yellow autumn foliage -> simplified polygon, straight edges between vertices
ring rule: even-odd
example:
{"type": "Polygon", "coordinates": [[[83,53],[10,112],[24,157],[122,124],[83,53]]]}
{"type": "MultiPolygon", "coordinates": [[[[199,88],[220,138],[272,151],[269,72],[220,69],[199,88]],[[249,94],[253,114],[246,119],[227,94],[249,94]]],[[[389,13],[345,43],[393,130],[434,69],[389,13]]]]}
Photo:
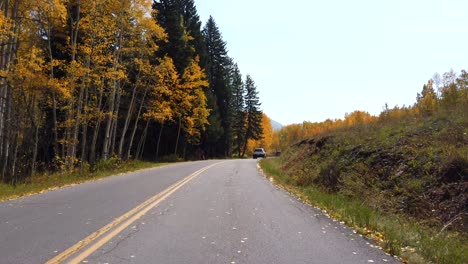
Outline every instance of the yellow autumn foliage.
{"type": "Polygon", "coordinates": [[[149,102],[149,108],[145,115],[146,118],[153,119],[162,124],[168,121],[174,121],[174,115],[175,117],[173,99],[174,89],[178,86],[179,76],[176,70],[172,59],[166,56],[158,62],[159,64],[154,71],[155,81],[151,87],[150,93],[152,96],[149,102]]]}
{"type": "Polygon", "coordinates": [[[272,155],[276,150],[272,148],[274,135],[272,126],[270,118],[264,113],[263,112],[262,122],[263,134],[263,138],[259,140],[248,140],[247,145],[246,154],[250,155],[252,154],[254,149],[257,148],[264,148],[268,155],[272,155]]]}

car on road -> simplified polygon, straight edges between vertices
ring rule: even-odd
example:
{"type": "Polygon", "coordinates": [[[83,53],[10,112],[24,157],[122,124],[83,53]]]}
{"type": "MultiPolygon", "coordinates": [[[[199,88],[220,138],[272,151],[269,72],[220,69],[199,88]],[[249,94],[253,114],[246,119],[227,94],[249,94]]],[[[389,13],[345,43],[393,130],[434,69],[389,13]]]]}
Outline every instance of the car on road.
{"type": "Polygon", "coordinates": [[[260,157],[265,158],[267,157],[267,154],[263,148],[256,148],[253,153],[253,158],[255,159],[260,157]]]}

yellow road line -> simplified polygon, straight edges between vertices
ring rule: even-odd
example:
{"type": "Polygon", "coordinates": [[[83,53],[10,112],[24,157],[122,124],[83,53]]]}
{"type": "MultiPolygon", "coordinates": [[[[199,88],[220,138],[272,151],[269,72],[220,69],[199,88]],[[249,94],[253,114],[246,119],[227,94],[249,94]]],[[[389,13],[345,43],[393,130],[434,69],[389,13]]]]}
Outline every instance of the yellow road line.
{"type": "Polygon", "coordinates": [[[74,258],[69,263],[78,263],[101,247],[115,236],[150,210],[156,206],[188,182],[205,171],[222,162],[219,162],[214,164],[204,167],[172,185],[163,191],[150,198],[136,207],[132,209],[123,215],[117,218],[113,221],[72,246],[58,255],[46,262],[45,264],[60,263],[101,237],[107,232],[113,228],[119,226],[74,258]],[[121,223],[126,220],[122,225],[118,226],[121,223]]]}

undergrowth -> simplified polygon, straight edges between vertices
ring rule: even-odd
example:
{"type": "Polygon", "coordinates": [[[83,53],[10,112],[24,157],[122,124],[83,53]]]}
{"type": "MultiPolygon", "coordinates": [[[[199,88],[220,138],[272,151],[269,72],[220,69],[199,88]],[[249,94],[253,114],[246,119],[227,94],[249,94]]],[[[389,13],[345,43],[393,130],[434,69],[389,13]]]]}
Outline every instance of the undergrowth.
{"type": "Polygon", "coordinates": [[[304,186],[299,184],[281,168],[283,165],[280,159],[265,159],[260,162],[262,168],[267,175],[274,178],[275,182],[291,192],[299,196],[313,205],[325,210],[331,217],[339,220],[354,228],[360,233],[373,239],[381,245],[384,250],[393,255],[399,256],[404,262],[413,263],[426,263],[430,262],[441,263],[467,263],[468,257],[468,247],[466,235],[455,232],[449,232],[417,223],[400,214],[392,214],[367,205],[362,200],[339,193],[331,193],[313,185],[304,186]]]}
{"type": "Polygon", "coordinates": [[[430,261],[437,263],[468,263],[467,225],[468,219],[467,205],[468,159],[468,120],[464,111],[447,113],[442,112],[434,115],[383,120],[372,123],[340,128],[305,139],[284,150],[280,158],[266,160],[261,163],[267,173],[274,175],[277,181],[303,195],[312,203],[329,211],[332,216],[340,219],[364,233],[375,237],[389,253],[398,255],[412,263],[423,263],[430,261]]]}

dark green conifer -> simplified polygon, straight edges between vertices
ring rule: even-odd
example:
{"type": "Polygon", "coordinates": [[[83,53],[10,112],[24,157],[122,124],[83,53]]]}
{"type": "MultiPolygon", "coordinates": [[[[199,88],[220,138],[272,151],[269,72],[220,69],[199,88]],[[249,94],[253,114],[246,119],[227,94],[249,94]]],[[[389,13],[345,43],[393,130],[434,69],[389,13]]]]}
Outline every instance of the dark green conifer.
{"type": "Polygon", "coordinates": [[[262,120],[263,114],[260,108],[261,104],[259,100],[257,88],[254,81],[250,75],[246,75],[245,88],[246,92],[245,101],[247,116],[247,122],[243,153],[242,156],[244,156],[246,150],[247,142],[250,139],[257,140],[261,139],[263,135],[262,120]]]}
{"type": "Polygon", "coordinates": [[[205,43],[207,48],[208,60],[208,66],[207,71],[209,83],[209,91],[215,100],[212,102],[217,104],[208,106],[214,110],[211,113],[211,119],[219,116],[222,129],[212,129],[211,131],[223,132],[221,135],[208,135],[208,138],[219,138],[220,140],[216,142],[209,142],[209,146],[214,147],[214,155],[221,156],[231,156],[232,136],[232,106],[231,108],[232,93],[231,88],[229,84],[231,60],[227,54],[226,43],[223,39],[218,27],[211,15],[210,17],[202,32],[203,32],[205,43]]]}

